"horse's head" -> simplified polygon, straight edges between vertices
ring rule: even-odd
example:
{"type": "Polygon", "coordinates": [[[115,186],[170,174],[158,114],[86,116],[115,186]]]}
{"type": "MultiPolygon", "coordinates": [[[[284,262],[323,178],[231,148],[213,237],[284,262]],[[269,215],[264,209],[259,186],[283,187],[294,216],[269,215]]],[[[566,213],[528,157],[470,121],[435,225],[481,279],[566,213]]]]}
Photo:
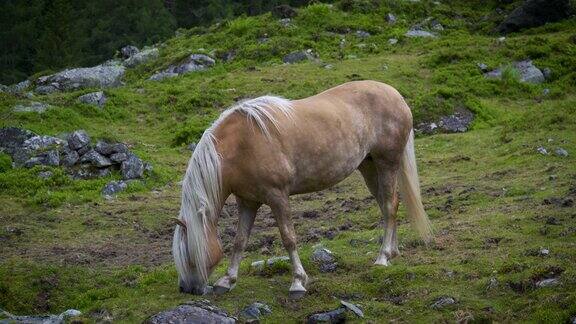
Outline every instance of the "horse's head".
{"type": "Polygon", "coordinates": [[[181,220],[176,220],[177,226],[174,234],[173,249],[174,258],[179,275],[179,284],[181,292],[199,295],[205,294],[207,285],[208,278],[223,257],[223,253],[220,241],[217,234],[216,226],[209,226],[204,229],[203,226],[194,226],[188,225],[181,220]]]}

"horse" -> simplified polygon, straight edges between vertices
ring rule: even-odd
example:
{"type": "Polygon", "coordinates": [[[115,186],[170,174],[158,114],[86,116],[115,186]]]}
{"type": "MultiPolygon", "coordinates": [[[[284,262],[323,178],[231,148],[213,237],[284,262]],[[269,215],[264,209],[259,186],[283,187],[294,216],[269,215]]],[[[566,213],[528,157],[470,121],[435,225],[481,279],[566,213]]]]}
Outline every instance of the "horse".
{"type": "Polygon", "coordinates": [[[270,207],[292,266],[292,281],[289,291],[289,298],[297,299],[305,296],[308,277],[302,265],[297,249],[297,241],[289,207],[289,196],[323,190],[340,182],[356,170],[360,171],[369,190],[376,200],[381,211],[381,223],[383,227],[383,241],[374,264],[385,266],[398,254],[396,215],[399,203],[398,189],[406,206],[408,218],[423,240],[427,242],[432,238],[431,224],[422,204],[414,148],[414,135],[411,110],[397,90],[386,84],[374,81],[355,81],[345,83],[310,97],[292,101],[280,97],[266,96],[241,102],[225,111],[203,134],[190,158],[182,184],[181,207],[174,234],[172,250],[179,277],[180,292],[200,295],[205,293],[209,276],[223,257],[217,226],[220,213],[227,198],[233,194],[237,202],[239,218],[229,265],[226,274],[214,283],[213,292],[220,295],[235,287],[242,255],[245,248],[259,207],[264,204],[270,207]]]}

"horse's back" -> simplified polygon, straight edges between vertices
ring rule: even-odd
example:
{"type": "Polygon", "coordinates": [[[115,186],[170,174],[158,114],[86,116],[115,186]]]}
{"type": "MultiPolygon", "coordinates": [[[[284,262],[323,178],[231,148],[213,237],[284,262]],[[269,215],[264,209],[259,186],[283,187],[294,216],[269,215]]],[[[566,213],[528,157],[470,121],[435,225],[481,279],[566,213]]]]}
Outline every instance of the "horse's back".
{"type": "Polygon", "coordinates": [[[272,133],[272,138],[267,138],[250,124],[246,117],[239,114],[231,115],[219,128],[220,149],[233,187],[240,191],[251,191],[253,195],[262,195],[266,187],[282,187],[290,193],[299,193],[320,190],[335,184],[342,180],[355,170],[368,154],[383,154],[403,149],[408,134],[411,128],[411,114],[402,97],[395,89],[385,84],[373,81],[357,81],[343,84],[307,98],[292,101],[293,119],[277,114],[281,129],[272,133]],[[249,183],[252,188],[245,188],[249,183]]]}

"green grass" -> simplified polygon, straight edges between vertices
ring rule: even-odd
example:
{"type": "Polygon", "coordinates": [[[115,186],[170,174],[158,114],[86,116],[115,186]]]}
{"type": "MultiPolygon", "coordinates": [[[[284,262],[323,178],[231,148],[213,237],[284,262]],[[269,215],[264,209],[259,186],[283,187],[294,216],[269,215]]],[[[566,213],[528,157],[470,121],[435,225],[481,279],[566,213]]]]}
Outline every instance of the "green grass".
{"type": "MultiPolygon", "coordinates": [[[[576,65],[575,22],[574,18],[509,36],[501,43],[490,33],[498,19],[493,2],[471,1],[428,2],[390,1],[375,7],[372,1],[343,1],[331,7],[318,3],[302,9],[288,28],[283,27],[270,15],[240,18],[209,27],[191,29],[165,42],[159,59],[127,72],[124,87],[104,90],[109,99],[104,111],[77,103],[75,98],[91,89],[35,98],[56,107],[41,115],[12,113],[11,107],[28,99],[0,93],[0,126],[20,126],[42,134],[55,135],[84,128],[93,138],[127,142],[138,155],[153,164],[155,172],[110,202],[99,197],[102,186],[119,174],[96,180],[72,181],[58,167],[49,181],[36,177],[41,168],[11,169],[9,156],[0,154],[0,308],[16,314],[57,313],[72,307],[82,310],[87,323],[109,318],[116,322],[138,322],[155,313],[191,299],[206,298],[234,315],[254,300],[266,302],[274,311],[264,322],[302,321],[311,313],[336,307],[340,298],[362,305],[367,321],[439,322],[463,320],[509,322],[566,322],[576,314],[575,227],[573,208],[542,204],[545,198],[574,196],[576,140],[576,65]],[[402,255],[387,269],[372,266],[378,250],[379,212],[357,173],[330,190],[291,198],[304,266],[312,278],[308,296],[297,302],[287,300],[290,275],[283,266],[261,276],[248,270],[252,261],[285,254],[267,209],[260,213],[241,271],[238,286],[225,296],[196,297],[179,293],[170,254],[173,225],[169,219],[179,213],[179,182],[190,154],[185,146],[196,139],[221,111],[239,99],[273,93],[289,98],[304,98],[349,80],[372,79],[392,84],[407,98],[417,122],[432,120],[463,106],[477,114],[470,133],[417,138],[416,147],[425,205],[437,234],[431,246],[423,246],[407,224],[401,207],[399,235],[402,255]],[[235,49],[237,58],[227,64],[219,61],[213,69],[159,82],[146,81],[151,74],[195,52],[219,54],[235,49]],[[539,68],[551,67],[553,78],[540,85],[519,83],[514,71],[506,68],[503,80],[485,80],[476,63],[496,68],[530,57],[539,68]],[[407,28],[431,15],[447,28],[437,40],[404,38],[407,28]],[[339,268],[335,273],[321,274],[309,259],[313,245],[321,242],[338,256],[339,268]],[[280,64],[283,54],[311,47],[332,70],[313,62],[290,65],[280,64]],[[561,286],[535,289],[533,282],[551,273],[559,274],[561,286]],[[446,295],[454,297],[458,303],[440,311],[429,307],[437,298],[446,295]],[[564,148],[571,154],[565,158],[537,154],[536,147],[564,148]],[[318,238],[310,233],[329,230],[338,233],[333,239],[318,238]],[[399,23],[388,26],[384,14],[395,12],[399,23]],[[312,220],[300,217],[303,211],[317,211],[321,216],[312,220]],[[373,34],[364,40],[354,36],[358,28],[373,34]],[[551,255],[542,257],[533,252],[548,247],[551,255]],[[273,242],[265,252],[260,242],[268,238],[273,242]],[[491,278],[497,279],[497,287],[486,289],[491,278]],[[398,45],[387,45],[390,37],[399,38],[398,45]],[[270,41],[261,44],[256,39],[266,36],[270,41]],[[343,201],[358,208],[345,208],[343,201]],[[549,224],[552,216],[559,225],[549,224]]],[[[222,217],[220,227],[225,246],[229,248],[235,219],[222,217]]],[[[212,281],[225,272],[225,263],[218,267],[212,281]]]]}

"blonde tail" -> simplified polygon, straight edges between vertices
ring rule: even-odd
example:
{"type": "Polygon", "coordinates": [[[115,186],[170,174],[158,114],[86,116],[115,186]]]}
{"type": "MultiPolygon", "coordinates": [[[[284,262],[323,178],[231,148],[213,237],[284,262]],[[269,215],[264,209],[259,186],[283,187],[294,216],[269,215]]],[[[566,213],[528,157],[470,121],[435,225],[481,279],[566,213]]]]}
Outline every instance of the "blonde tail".
{"type": "Polygon", "coordinates": [[[419,180],[417,169],[414,147],[414,132],[412,130],[403,155],[399,183],[399,187],[402,198],[407,208],[408,217],[413,227],[425,242],[429,242],[432,238],[432,231],[431,224],[422,204],[419,180]]]}

